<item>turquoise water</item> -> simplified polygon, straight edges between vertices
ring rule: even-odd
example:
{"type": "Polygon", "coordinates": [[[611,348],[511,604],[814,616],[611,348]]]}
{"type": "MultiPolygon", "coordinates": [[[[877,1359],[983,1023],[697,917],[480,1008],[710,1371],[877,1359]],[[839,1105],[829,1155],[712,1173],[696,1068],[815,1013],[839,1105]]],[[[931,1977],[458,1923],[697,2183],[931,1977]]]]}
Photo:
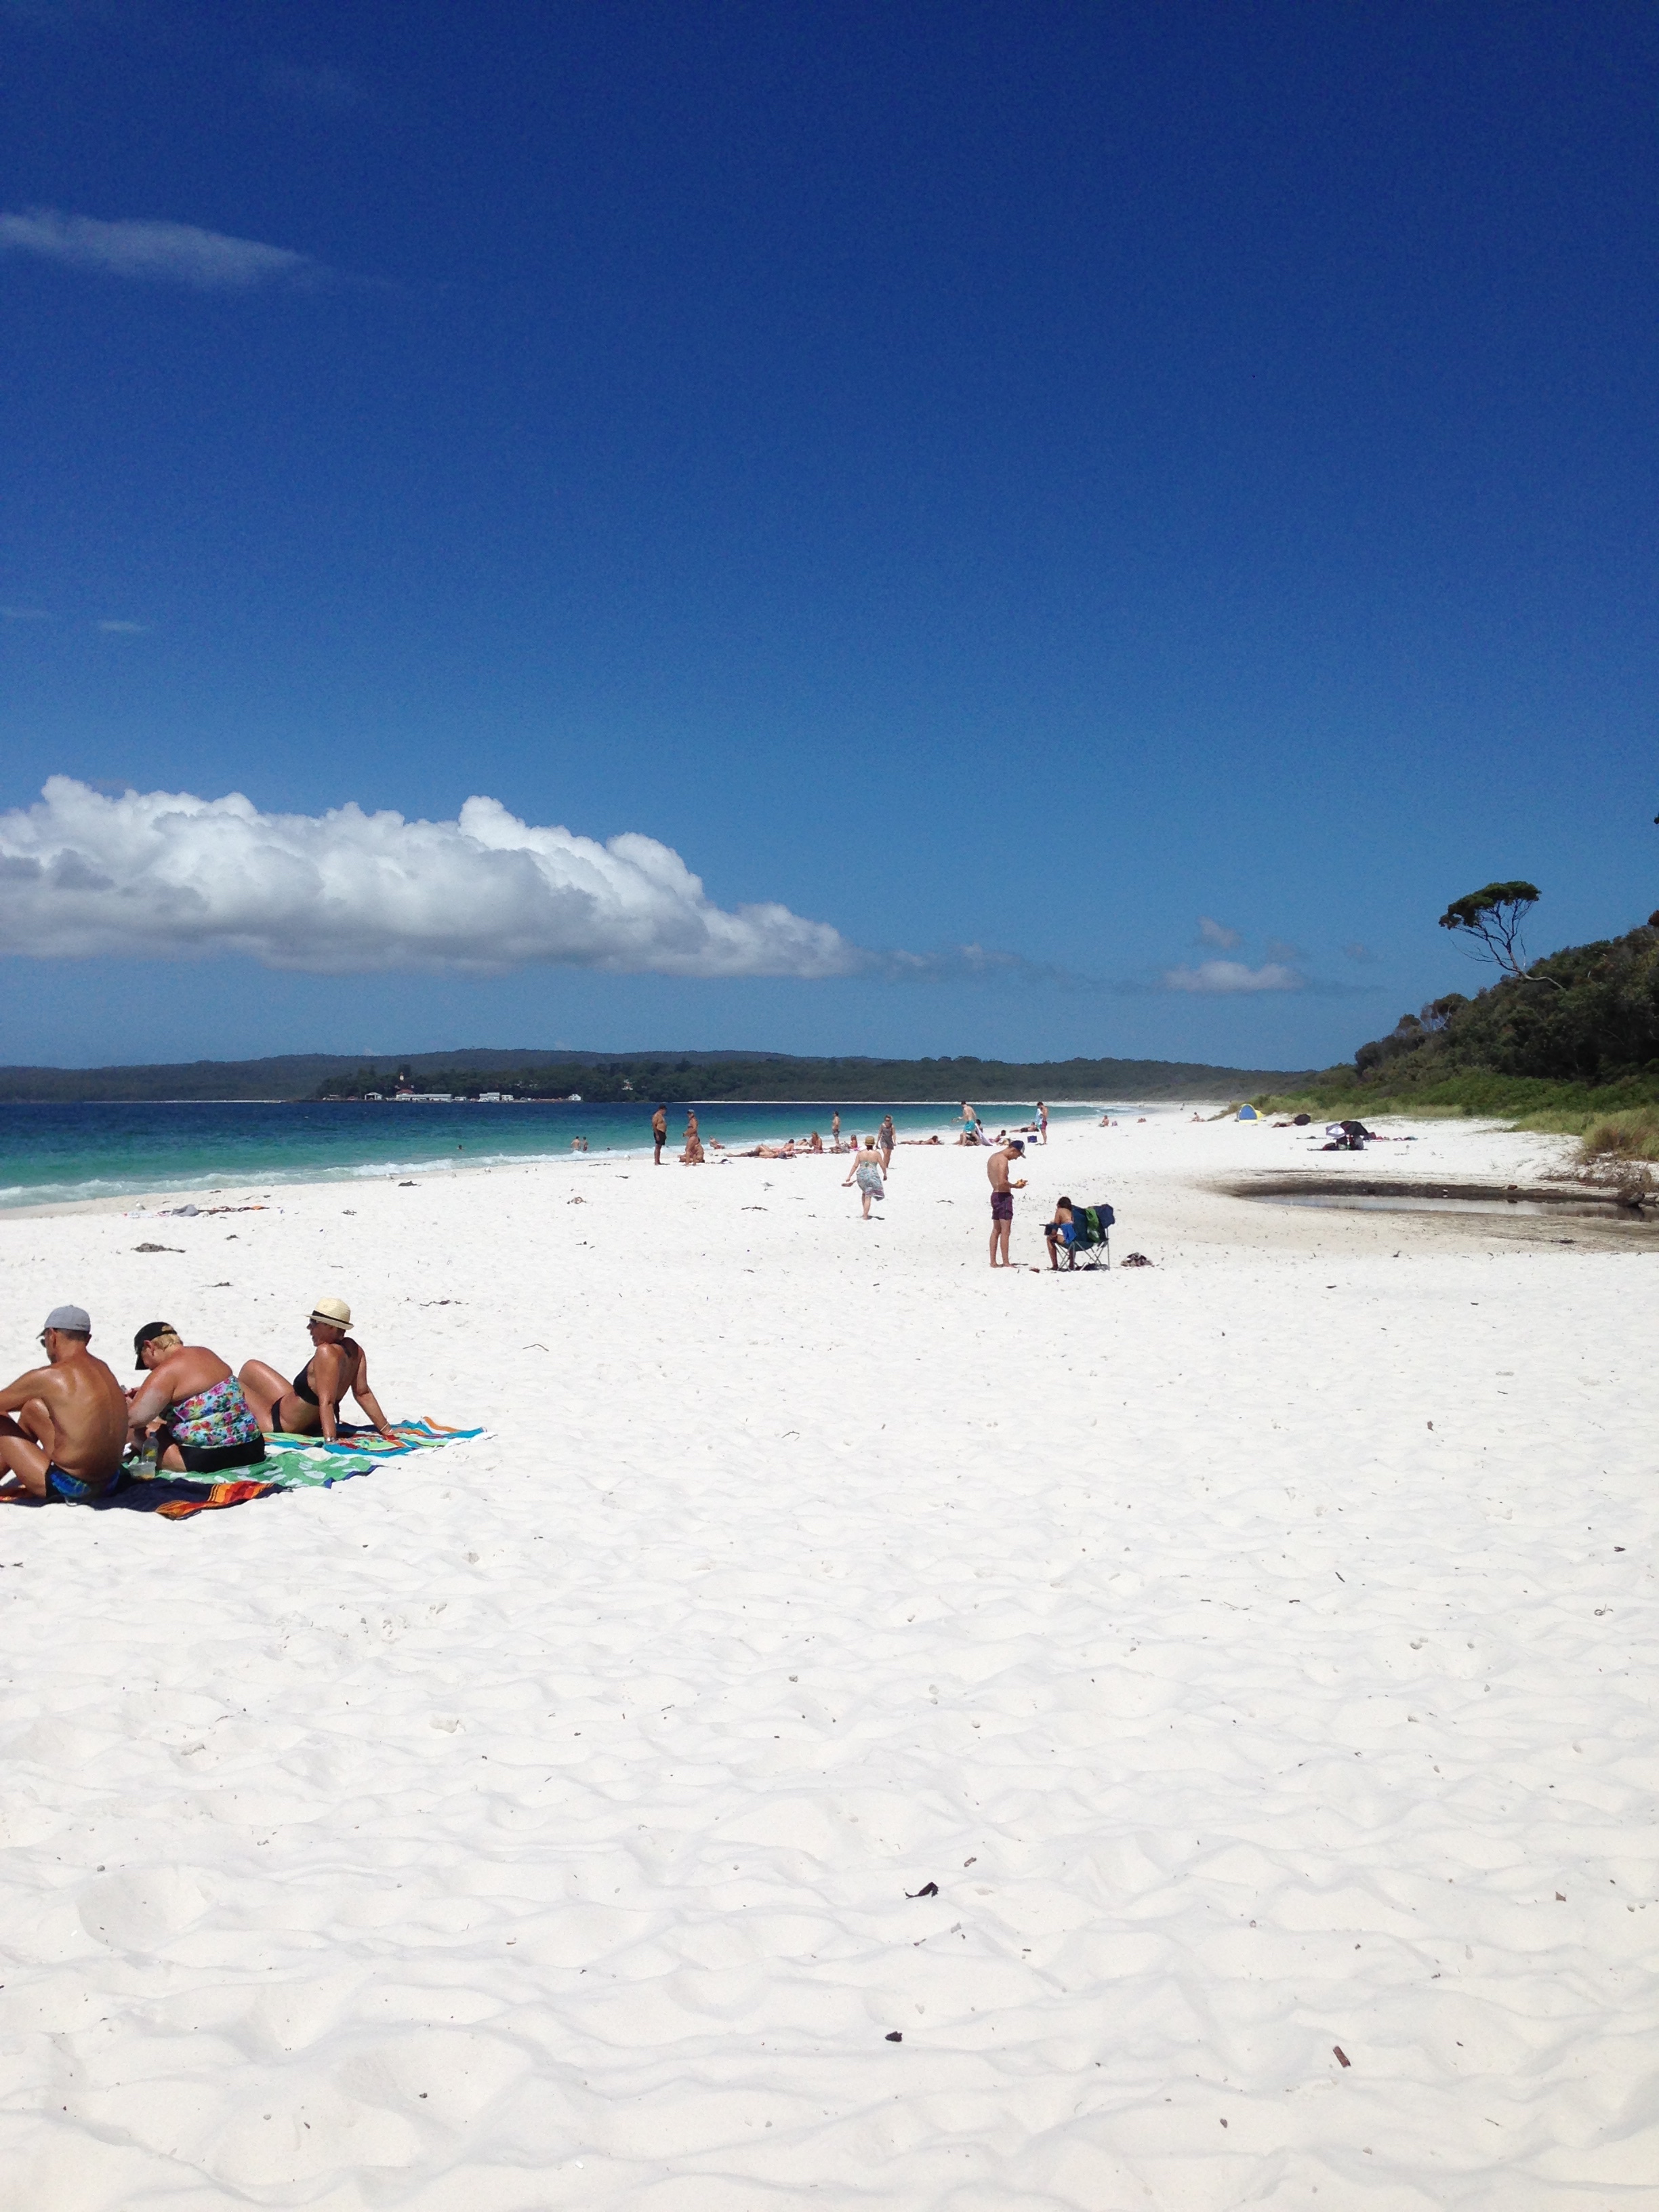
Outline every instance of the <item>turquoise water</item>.
{"type": "MultiPolygon", "coordinates": [[[[422,1105],[386,1103],[343,1105],[249,1103],[0,1104],[0,1208],[59,1204],[107,1196],[332,1180],[568,1157],[573,1138],[586,1137],[592,1153],[648,1151],[650,1107],[573,1104],[422,1105]]],[[[820,1131],[827,1146],[833,1104],[701,1105],[696,1109],[702,1138],[735,1147],[820,1131]]],[[[867,1105],[842,1109],[843,1134],[873,1131],[883,1112],[890,1111],[900,1137],[959,1132],[960,1123],[946,1106],[867,1105]]],[[[979,1108],[992,1132],[1030,1118],[1030,1105],[1002,1103],[979,1108]]],[[[670,1109],[670,1146],[678,1153],[685,1121],[684,1107],[670,1109]]],[[[1056,1109],[1054,1120],[1096,1115],[1098,1108],[1056,1109]]]]}

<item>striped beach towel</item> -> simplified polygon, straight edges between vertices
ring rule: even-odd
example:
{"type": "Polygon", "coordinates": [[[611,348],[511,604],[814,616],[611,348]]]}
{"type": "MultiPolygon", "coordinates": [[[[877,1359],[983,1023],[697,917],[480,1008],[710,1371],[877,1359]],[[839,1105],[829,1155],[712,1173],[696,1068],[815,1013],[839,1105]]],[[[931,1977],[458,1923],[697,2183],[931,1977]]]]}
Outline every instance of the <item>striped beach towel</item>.
{"type": "Polygon", "coordinates": [[[256,1476],[232,1480],[136,1470],[124,1474],[109,1494],[94,1502],[95,1510],[128,1510],[176,1519],[237,1505],[290,1490],[333,1487],[334,1483],[368,1474],[377,1462],[482,1436],[482,1428],[459,1429],[425,1419],[392,1425],[398,1441],[392,1444],[375,1431],[343,1431],[340,1440],[331,1443],[312,1435],[276,1435],[267,1440],[267,1455],[256,1476]]]}

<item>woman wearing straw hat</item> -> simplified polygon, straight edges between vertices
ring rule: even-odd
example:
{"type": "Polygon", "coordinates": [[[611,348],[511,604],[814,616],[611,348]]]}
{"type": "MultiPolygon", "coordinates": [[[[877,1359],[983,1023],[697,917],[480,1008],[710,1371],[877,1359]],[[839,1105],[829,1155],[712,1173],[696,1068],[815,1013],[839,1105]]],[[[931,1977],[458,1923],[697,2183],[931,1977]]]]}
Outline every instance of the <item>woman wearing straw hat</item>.
{"type": "Polygon", "coordinates": [[[366,1353],[350,1336],[351,1316],[349,1305],[338,1297],[326,1297],[318,1299],[307,1322],[313,1345],[312,1355],[290,1382],[268,1363],[252,1359],[241,1368],[239,1379],[264,1433],[308,1434],[319,1430],[326,1442],[337,1438],[340,1410],[348,1395],[353,1395],[381,1436],[392,1442],[398,1441],[368,1385],[366,1353]]]}

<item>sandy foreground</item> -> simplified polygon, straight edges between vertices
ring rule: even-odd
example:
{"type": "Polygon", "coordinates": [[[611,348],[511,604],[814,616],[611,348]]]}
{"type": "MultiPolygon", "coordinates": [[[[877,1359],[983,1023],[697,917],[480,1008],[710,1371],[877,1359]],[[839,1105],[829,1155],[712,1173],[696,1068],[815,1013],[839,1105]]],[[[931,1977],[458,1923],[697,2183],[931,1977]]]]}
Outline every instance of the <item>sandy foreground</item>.
{"type": "Polygon", "coordinates": [[[1237,2206],[1517,2212],[1659,2206],[1659,1888],[1656,1888],[1655,1297],[1659,1253],[1532,1230],[1254,1206],[1207,1185],[1251,1168],[1527,1178],[1559,1147],[1462,1123],[1336,1163],[1291,1133],[1161,1119],[1064,1132],[1033,1158],[1013,1247],[1029,1262],[1055,1194],[1117,1205],[1116,1246],[1156,1264],[1098,1276],[989,1273],[983,1156],[901,1150],[884,1219],[865,1226],[836,1160],[653,1170],[636,1159],[275,1191],[282,1212],[145,1223],[112,1212],[0,1219],[0,1346],[16,1372],[50,1304],[82,1301],[118,1372],[137,1325],[164,1316],[228,1356],[301,1363],[313,1298],[349,1297],[386,1405],[489,1433],[343,1485],[177,1524],[62,1508],[0,1516],[5,1785],[0,1818],[0,2203],[7,2212],[169,2212],[233,2205],[463,2212],[755,2212],[799,2205],[905,2212],[1210,2212],[1237,2206]]]}

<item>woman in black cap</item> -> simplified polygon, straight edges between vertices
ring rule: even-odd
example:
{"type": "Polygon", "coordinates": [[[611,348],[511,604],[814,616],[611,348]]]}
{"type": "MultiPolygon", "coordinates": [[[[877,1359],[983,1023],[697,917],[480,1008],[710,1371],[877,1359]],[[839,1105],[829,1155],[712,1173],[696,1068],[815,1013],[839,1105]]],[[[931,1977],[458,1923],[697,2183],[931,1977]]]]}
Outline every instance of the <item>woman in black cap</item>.
{"type": "Polygon", "coordinates": [[[172,1324],[159,1321],[145,1325],[134,1338],[138,1370],[149,1378],[136,1389],[130,1400],[129,1419],[136,1442],[154,1422],[157,1469],[196,1474],[211,1474],[258,1463],[265,1457],[265,1442],[241,1386],[227,1364],[207,1347],[184,1345],[172,1324]]]}

